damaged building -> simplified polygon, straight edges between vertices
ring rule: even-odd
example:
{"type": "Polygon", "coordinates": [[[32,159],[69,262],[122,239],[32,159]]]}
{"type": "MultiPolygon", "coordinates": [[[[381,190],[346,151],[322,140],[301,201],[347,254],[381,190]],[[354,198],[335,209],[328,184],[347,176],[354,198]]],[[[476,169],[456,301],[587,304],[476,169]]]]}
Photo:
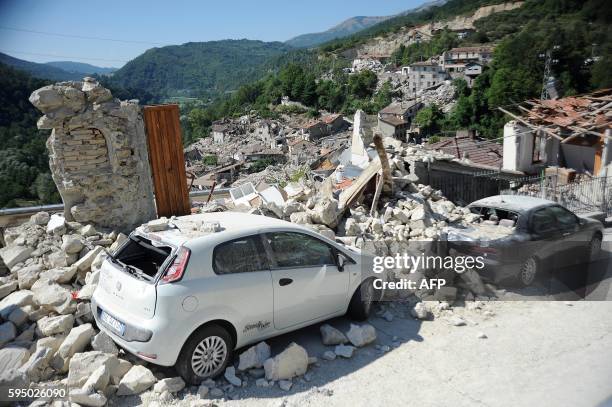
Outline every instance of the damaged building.
{"type": "Polygon", "coordinates": [[[39,129],[52,129],[51,134],[47,142],[51,172],[65,206],[64,212],[66,219],[89,223],[102,227],[127,230],[156,217],[151,174],[147,148],[147,141],[141,108],[136,101],[120,101],[112,97],[110,91],[91,78],[86,78],[81,82],[63,82],[38,89],[30,95],[30,102],[45,114],[38,122],[39,129]]]}
{"type": "Polygon", "coordinates": [[[610,126],[612,111],[612,90],[604,90],[578,97],[568,97],[556,100],[531,100],[514,106],[519,111],[514,113],[504,108],[498,108],[513,119],[504,126],[503,156],[503,169],[522,171],[526,173],[533,173],[550,166],[570,168],[578,172],[598,176],[604,175],[612,160],[612,136],[610,126]]]}

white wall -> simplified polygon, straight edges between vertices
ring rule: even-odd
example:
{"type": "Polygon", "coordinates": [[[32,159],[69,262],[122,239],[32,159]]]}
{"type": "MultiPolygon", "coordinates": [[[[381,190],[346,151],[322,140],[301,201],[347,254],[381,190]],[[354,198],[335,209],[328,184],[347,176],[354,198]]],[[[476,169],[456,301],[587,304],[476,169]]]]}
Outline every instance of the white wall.
{"type": "Polygon", "coordinates": [[[533,144],[533,133],[527,132],[528,128],[514,121],[510,121],[504,126],[503,153],[503,162],[502,167],[504,170],[517,171],[530,171],[533,166],[532,162],[533,144]]]}

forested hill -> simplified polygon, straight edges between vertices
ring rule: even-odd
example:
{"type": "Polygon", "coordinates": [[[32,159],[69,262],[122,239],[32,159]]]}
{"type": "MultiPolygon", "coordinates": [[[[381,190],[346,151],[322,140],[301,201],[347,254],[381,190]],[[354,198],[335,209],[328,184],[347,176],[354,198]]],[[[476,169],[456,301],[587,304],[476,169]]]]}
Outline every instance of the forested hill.
{"type": "Polygon", "coordinates": [[[0,207],[8,207],[59,202],[59,196],[51,179],[45,142],[49,131],[39,131],[35,125],[40,114],[28,101],[31,92],[50,82],[34,78],[27,73],[19,71],[0,62],[0,146],[0,200],[0,207]]]}
{"type": "Polygon", "coordinates": [[[33,76],[39,78],[43,78],[57,81],[78,80],[82,78],[82,74],[66,71],[58,67],[46,64],[32,62],[12,57],[6,54],[0,53],[0,63],[7,65],[19,70],[27,72],[33,76]]]}
{"type": "Polygon", "coordinates": [[[144,89],[158,98],[175,96],[198,97],[213,97],[236,89],[242,85],[258,79],[264,75],[269,60],[288,51],[293,48],[279,42],[264,42],[242,39],[244,40],[228,40],[204,42],[192,42],[184,44],[150,49],[130,62],[113,74],[112,81],[124,88],[144,89]]]}

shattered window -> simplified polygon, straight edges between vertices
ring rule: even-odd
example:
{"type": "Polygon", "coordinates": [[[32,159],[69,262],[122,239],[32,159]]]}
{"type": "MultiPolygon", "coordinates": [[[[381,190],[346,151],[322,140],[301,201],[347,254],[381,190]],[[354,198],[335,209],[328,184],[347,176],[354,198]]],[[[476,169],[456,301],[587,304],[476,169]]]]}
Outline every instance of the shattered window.
{"type": "Polygon", "coordinates": [[[251,236],[230,241],[219,245],[214,249],[213,256],[213,268],[216,274],[223,274],[240,273],[267,270],[267,263],[264,252],[261,246],[261,241],[259,236],[251,236]]]}
{"type": "Polygon", "coordinates": [[[312,267],[326,265],[335,265],[333,250],[329,245],[313,237],[300,233],[284,232],[266,234],[267,241],[270,244],[277,267],[312,267]]]}

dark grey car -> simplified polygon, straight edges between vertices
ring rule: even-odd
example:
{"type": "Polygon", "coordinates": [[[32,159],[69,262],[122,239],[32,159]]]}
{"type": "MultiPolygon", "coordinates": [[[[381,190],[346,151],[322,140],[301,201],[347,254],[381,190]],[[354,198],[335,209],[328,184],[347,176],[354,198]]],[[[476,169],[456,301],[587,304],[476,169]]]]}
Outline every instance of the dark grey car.
{"type": "Polygon", "coordinates": [[[480,274],[495,282],[509,281],[524,286],[530,285],[538,275],[581,263],[589,263],[599,257],[603,234],[603,224],[596,220],[578,216],[555,202],[533,197],[509,195],[497,195],[473,202],[468,207],[472,212],[481,216],[481,223],[467,228],[450,228],[448,236],[450,253],[458,255],[483,256],[485,267],[480,274]]]}

